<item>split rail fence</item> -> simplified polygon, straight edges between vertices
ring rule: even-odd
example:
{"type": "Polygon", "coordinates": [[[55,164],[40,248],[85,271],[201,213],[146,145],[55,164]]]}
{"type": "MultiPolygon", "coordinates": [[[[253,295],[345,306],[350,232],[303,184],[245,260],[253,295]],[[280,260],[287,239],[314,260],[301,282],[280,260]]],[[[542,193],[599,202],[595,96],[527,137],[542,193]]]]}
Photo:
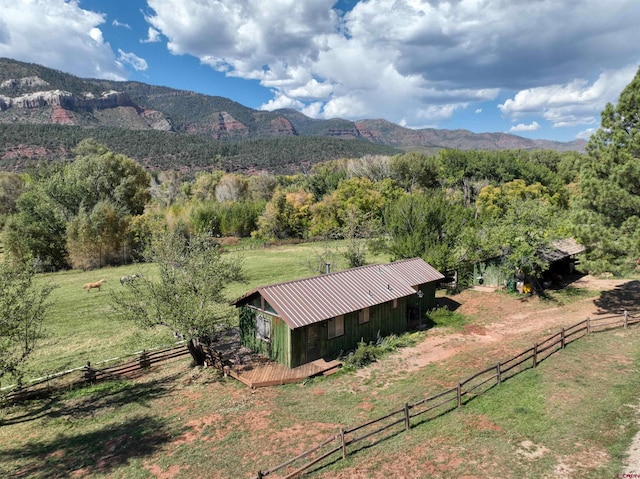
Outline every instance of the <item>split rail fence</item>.
{"type": "Polygon", "coordinates": [[[626,328],[630,325],[640,323],[640,317],[633,317],[625,311],[623,315],[601,317],[596,319],[587,319],[567,327],[535,344],[530,348],[504,361],[499,362],[460,381],[451,388],[413,403],[407,403],[383,416],[360,425],[349,428],[342,428],[323,442],[275,467],[265,471],[260,470],[254,479],[261,479],[280,471],[280,479],[292,479],[321,468],[323,461],[335,462],[341,459],[346,459],[347,455],[381,442],[404,431],[410,431],[411,427],[429,421],[460,407],[474,398],[526,369],[534,368],[542,361],[572,342],[591,333],[620,328],[626,328]]]}
{"type": "Polygon", "coordinates": [[[184,343],[181,342],[174,346],[140,351],[124,357],[108,359],[92,365],[89,361],[85,366],[59,372],[35,379],[24,385],[20,386],[13,385],[0,389],[0,400],[8,402],[16,402],[66,388],[72,388],[82,384],[95,382],[133,374],[140,370],[150,368],[152,365],[190,354],[184,343]],[[132,358],[127,361],[109,366],[104,366],[105,364],[123,360],[128,358],[132,358]]]}

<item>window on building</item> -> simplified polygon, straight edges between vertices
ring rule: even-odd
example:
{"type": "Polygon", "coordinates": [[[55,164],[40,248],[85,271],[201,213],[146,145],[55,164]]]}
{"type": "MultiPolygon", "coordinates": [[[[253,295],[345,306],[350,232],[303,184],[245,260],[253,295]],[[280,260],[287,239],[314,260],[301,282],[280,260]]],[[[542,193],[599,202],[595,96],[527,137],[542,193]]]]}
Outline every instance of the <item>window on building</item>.
{"type": "Polygon", "coordinates": [[[358,316],[358,323],[361,324],[369,322],[369,308],[364,308],[359,311],[358,316]]]}
{"type": "Polygon", "coordinates": [[[397,298],[395,298],[393,299],[392,308],[395,309],[396,309],[398,305],[398,301],[397,298]]]}
{"type": "Polygon", "coordinates": [[[256,296],[251,300],[249,304],[254,307],[258,309],[261,309],[262,305],[261,302],[261,298],[260,296],[256,296]]]}
{"type": "Polygon", "coordinates": [[[264,300],[264,310],[268,312],[274,313],[275,314],[276,312],[274,308],[267,302],[269,301],[264,300]]]}
{"type": "Polygon", "coordinates": [[[261,340],[270,341],[270,322],[269,318],[261,314],[256,314],[256,337],[261,340]]]}
{"type": "Polygon", "coordinates": [[[328,339],[335,338],[344,335],[344,317],[345,316],[341,315],[334,318],[328,320],[328,339]]]}

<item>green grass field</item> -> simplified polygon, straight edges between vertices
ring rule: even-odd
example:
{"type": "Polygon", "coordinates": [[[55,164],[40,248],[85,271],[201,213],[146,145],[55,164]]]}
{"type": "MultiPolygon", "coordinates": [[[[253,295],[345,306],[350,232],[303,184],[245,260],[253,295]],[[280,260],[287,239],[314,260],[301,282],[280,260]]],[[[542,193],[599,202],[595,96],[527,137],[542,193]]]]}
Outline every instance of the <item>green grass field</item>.
{"type": "MultiPolygon", "coordinates": [[[[147,264],[105,268],[91,271],[80,271],[76,270],[40,275],[37,280],[57,285],[51,296],[54,304],[45,325],[48,337],[33,354],[29,361],[26,379],[41,377],[48,374],[85,365],[89,361],[93,364],[112,358],[121,357],[145,349],[172,344],[173,337],[165,327],[151,330],[141,328],[132,322],[123,322],[114,316],[110,303],[110,296],[123,288],[119,281],[120,277],[142,271],[146,275],[154,275],[154,266],[147,264]],[[100,292],[93,290],[88,293],[83,288],[84,283],[97,281],[103,278],[107,280],[100,292]]],[[[308,265],[323,252],[324,243],[307,243],[303,244],[229,252],[241,258],[246,275],[246,282],[229,284],[226,291],[227,298],[234,299],[258,286],[315,275],[308,265]]],[[[387,258],[371,256],[368,262],[385,262],[387,258]]],[[[338,249],[344,247],[344,242],[334,242],[331,246],[338,249]]]]}
{"type": "MultiPolygon", "coordinates": [[[[350,427],[377,418],[407,402],[438,393],[503,356],[505,344],[488,344],[409,373],[390,362],[364,376],[352,371],[293,385],[252,391],[235,380],[222,378],[214,369],[191,368],[186,359],[167,363],[135,379],[111,381],[0,409],[0,477],[47,479],[54,477],[123,478],[176,477],[252,477],[260,469],[268,469],[321,442],[342,427],[350,427]]],[[[323,464],[312,476],[326,479],[359,477],[376,478],[525,477],[533,479],[552,477],[598,478],[619,475],[631,437],[638,429],[636,408],[640,390],[640,327],[594,334],[571,344],[564,350],[449,413],[431,421],[415,421],[409,433],[397,429],[376,445],[351,451],[346,460],[323,464]]],[[[34,355],[31,374],[35,375],[97,362],[172,341],[164,331],[148,331],[112,318],[108,297],[121,289],[119,277],[144,269],[144,274],[154,275],[153,265],[131,265],[88,272],[69,271],[38,277],[58,285],[52,296],[56,303],[46,324],[50,337],[34,355]],[[102,278],[108,279],[102,291],[85,292],[82,284],[102,278]]],[[[307,265],[324,247],[316,243],[236,252],[244,260],[247,282],[228,285],[228,298],[234,298],[259,285],[314,275],[307,265]]],[[[563,292],[530,307],[560,307],[596,293],[563,292]]],[[[456,317],[435,320],[443,329],[432,334],[444,334],[475,318],[456,317]]],[[[383,261],[387,258],[369,258],[370,262],[383,261]]]]}
{"type": "MultiPolygon", "coordinates": [[[[431,365],[413,374],[399,374],[391,383],[379,384],[375,377],[364,380],[354,373],[315,379],[307,383],[252,391],[235,381],[218,377],[213,370],[190,369],[182,360],[169,363],[137,379],[108,382],[0,410],[0,477],[47,479],[53,477],[122,478],[254,477],[258,469],[266,470],[315,445],[338,431],[339,427],[360,424],[409,402],[433,393],[476,370],[477,358],[461,355],[431,365]]],[[[592,335],[573,343],[564,350],[449,413],[427,422],[414,421],[408,433],[397,427],[378,444],[357,450],[350,448],[348,459],[322,464],[311,477],[327,479],[407,477],[426,478],[474,477],[478,479],[522,477],[537,479],[553,477],[612,478],[621,473],[626,449],[638,428],[636,407],[640,389],[640,327],[592,335]]],[[[487,362],[496,355],[495,349],[477,351],[487,362]]]]}

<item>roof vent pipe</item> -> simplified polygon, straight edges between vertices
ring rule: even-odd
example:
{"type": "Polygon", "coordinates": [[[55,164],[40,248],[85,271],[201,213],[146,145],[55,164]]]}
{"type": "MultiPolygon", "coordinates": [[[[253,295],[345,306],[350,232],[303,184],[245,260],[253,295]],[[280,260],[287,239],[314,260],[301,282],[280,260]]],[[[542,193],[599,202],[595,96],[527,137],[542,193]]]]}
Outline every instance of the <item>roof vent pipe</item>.
{"type": "Polygon", "coordinates": [[[331,263],[327,262],[325,264],[325,270],[326,274],[329,274],[331,269],[331,263]]]}

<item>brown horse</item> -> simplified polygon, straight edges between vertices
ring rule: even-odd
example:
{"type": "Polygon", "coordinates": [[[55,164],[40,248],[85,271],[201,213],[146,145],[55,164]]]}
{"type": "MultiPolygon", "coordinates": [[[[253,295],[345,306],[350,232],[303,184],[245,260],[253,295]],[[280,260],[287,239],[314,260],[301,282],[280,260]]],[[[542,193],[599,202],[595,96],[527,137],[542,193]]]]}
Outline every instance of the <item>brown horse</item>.
{"type": "Polygon", "coordinates": [[[99,292],[101,287],[106,281],[106,279],[102,279],[97,282],[89,283],[84,284],[83,288],[88,291],[89,293],[91,289],[96,288],[97,288],[99,292]]]}

